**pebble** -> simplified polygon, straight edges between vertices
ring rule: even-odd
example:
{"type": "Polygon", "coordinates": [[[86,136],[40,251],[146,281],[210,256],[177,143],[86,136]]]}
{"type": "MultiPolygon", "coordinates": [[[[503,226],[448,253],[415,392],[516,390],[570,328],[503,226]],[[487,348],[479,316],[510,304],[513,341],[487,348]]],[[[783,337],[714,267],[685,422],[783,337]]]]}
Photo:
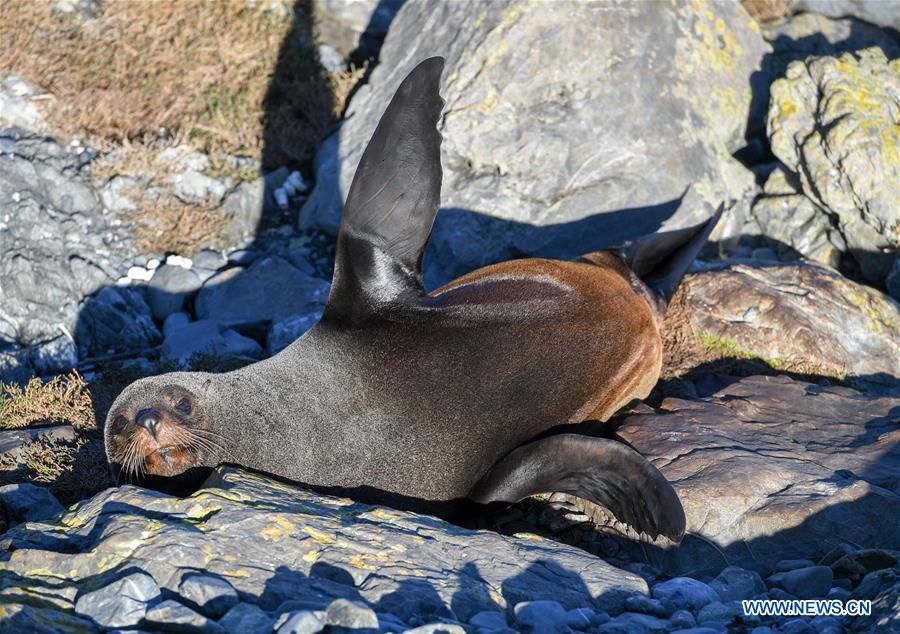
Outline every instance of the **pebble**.
{"type": "Polygon", "coordinates": [[[782,560],[776,563],[775,568],[775,572],[783,572],[814,566],[815,564],[813,561],[804,559],[794,559],[790,560],[782,560]]]}
{"type": "Polygon", "coordinates": [[[612,619],[607,623],[600,627],[599,632],[621,632],[629,634],[633,632],[651,632],[666,631],[668,628],[668,621],[650,615],[632,612],[625,612],[612,619]]]}
{"type": "Polygon", "coordinates": [[[687,577],[678,577],[653,585],[652,597],[664,601],[670,601],[675,607],[688,609],[695,611],[710,603],[719,599],[718,594],[708,585],[700,581],[687,577]]]}
{"type": "Polygon", "coordinates": [[[627,611],[635,612],[639,612],[656,616],[666,617],[670,614],[672,610],[667,609],[659,599],[653,599],[641,594],[635,594],[626,598],[625,603],[625,607],[627,611]]]}
{"type": "Polygon", "coordinates": [[[148,605],[160,596],[160,589],[153,577],[142,572],[136,572],[94,591],[81,595],[75,603],[75,614],[90,618],[100,625],[108,628],[138,625],[145,616],[148,605]]]}
{"type": "Polygon", "coordinates": [[[829,590],[826,598],[838,600],[846,602],[850,598],[852,594],[850,590],[844,588],[838,587],[834,587],[829,590]]]}
{"type": "Polygon", "coordinates": [[[224,632],[222,626],[189,608],[173,600],[165,600],[147,611],[145,617],[145,622],[150,625],[155,626],[164,631],[183,631],[214,634],[224,632]]]}
{"type": "Polygon", "coordinates": [[[308,191],[308,185],[303,178],[299,171],[292,171],[286,179],[286,183],[288,183],[298,192],[302,193],[308,191]]]}
{"type": "Polygon", "coordinates": [[[222,253],[210,249],[206,249],[194,254],[192,261],[192,266],[195,267],[214,271],[219,269],[226,265],[228,261],[222,253]]]}
{"type": "Polygon", "coordinates": [[[177,266],[188,269],[192,267],[193,263],[191,258],[181,256],[177,255],[170,255],[166,257],[165,264],[172,266],[177,266]]]}
{"type": "Polygon", "coordinates": [[[808,619],[802,618],[794,618],[780,625],[778,629],[779,634],[805,634],[808,632],[813,632],[810,627],[808,619]]]}
{"type": "Polygon", "coordinates": [[[717,592],[722,602],[746,599],[754,597],[767,591],[767,587],[758,573],[735,566],[729,566],[722,570],[716,578],[708,584],[717,592]]]}
{"type": "Polygon", "coordinates": [[[457,624],[439,623],[427,624],[406,630],[405,634],[467,634],[466,629],[457,624]]]}
{"type": "Polygon", "coordinates": [[[61,505],[48,489],[27,483],[19,483],[0,486],[0,504],[5,510],[7,518],[12,522],[38,522],[46,520],[58,514],[65,512],[65,508],[61,505]]]}
{"type": "Polygon", "coordinates": [[[321,44],[318,48],[318,55],[319,61],[322,66],[327,72],[331,73],[342,72],[345,68],[345,63],[343,58],[338,51],[331,46],[326,44],[321,44]]]}
{"type": "Polygon", "coordinates": [[[226,580],[216,576],[207,574],[187,574],[182,578],[178,589],[179,595],[203,613],[214,618],[219,618],[239,603],[239,596],[231,584],[226,580]]]}
{"type": "Polygon", "coordinates": [[[227,258],[228,264],[243,266],[248,266],[261,257],[262,254],[258,251],[253,249],[238,249],[228,254],[227,258]]]}
{"type": "Polygon", "coordinates": [[[145,265],[148,270],[152,271],[158,268],[161,263],[159,259],[155,258],[150,258],[145,265]]]}
{"type": "Polygon", "coordinates": [[[234,634],[260,634],[272,632],[273,619],[263,611],[255,605],[244,603],[239,603],[232,608],[219,620],[219,624],[228,632],[234,634]]]}
{"type": "Polygon", "coordinates": [[[528,601],[515,604],[514,611],[516,626],[524,632],[533,632],[537,634],[550,634],[554,632],[567,632],[567,612],[557,601],[528,601]]]}
{"type": "Polygon", "coordinates": [[[173,312],[165,318],[163,325],[163,332],[164,336],[168,336],[173,332],[189,324],[190,322],[190,316],[184,312],[173,312]]]}
{"type": "Polygon", "coordinates": [[[826,596],[831,587],[833,579],[833,573],[831,568],[827,566],[811,566],[774,574],[767,579],[768,585],[780,588],[801,599],[807,599],[818,598],[826,596]]]}
{"type": "Polygon", "coordinates": [[[697,622],[691,611],[681,609],[674,612],[669,618],[669,626],[673,628],[692,628],[696,626],[697,622]]]}
{"type": "Polygon", "coordinates": [[[831,616],[820,616],[812,619],[809,623],[811,630],[817,634],[843,634],[844,629],[839,619],[831,616]]]}
{"type": "Polygon", "coordinates": [[[569,610],[566,614],[566,622],[569,627],[575,630],[586,631],[595,623],[596,613],[589,608],[580,607],[569,610]]]}
{"type": "Polygon", "coordinates": [[[143,267],[139,266],[131,266],[127,272],[127,276],[129,279],[148,282],[154,276],[154,272],[143,267]]]}
{"type": "Polygon", "coordinates": [[[202,287],[202,279],[191,269],[166,264],[159,267],[151,277],[147,291],[147,301],[155,318],[163,321],[168,315],[181,310],[187,300],[202,287]]]}
{"type": "Polygon", "coordinates": [[[474,614],[469,620],[469,624],[477,628],[491,630],[498,629],[506,626],[507,622],[504,614],[498,611],[484,611],[474,614]]]}
{"type": "Polygon", "coordinates": [[[722,623],[727,625],[733,621],[737,616],[742,614],[739,604],[725,603],[719,601],[715,601],[706,605],[698,612],[696,620],[701,625],[707,626],[713,623],[722,623]]]}
{"type": "Polygon", "coordinates": [[[375,629],[379,628],[377,616],[373,610],[364,604],[340,598],[331,602],[327,608],[325,620],[326,625],[356,629],[370,628],[375,629]]]}
{"type": "Polygon", "coordinates": [[[286,620],[280,626],[276,624],[277,630],[277,634],[314,634],[320,632],[324,627],[324,621],[313,612],[306,610],[302,610],[288,614],[286,620]]]}

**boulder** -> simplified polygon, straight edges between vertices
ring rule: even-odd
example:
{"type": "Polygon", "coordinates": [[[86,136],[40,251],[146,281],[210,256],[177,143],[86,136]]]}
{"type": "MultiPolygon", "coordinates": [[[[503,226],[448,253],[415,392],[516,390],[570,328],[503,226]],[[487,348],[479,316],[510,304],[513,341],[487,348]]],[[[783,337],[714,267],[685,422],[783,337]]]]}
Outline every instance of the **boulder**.
{"type": "Polygon", "coordinates": [[[846,387],[826,387],[780,376],[753,376],[736,381],[705,400],[664,399],[659,411],[628,415],[617,433],[651,460],[673,484],[684,506],[687,520],[687,534],[679,549],[650,548],[651,562],[673,574],[716,574],[728,564],[768,574],[781,559],[809,559],[817,561],[831,550],[848,544],[868,548],[893,548],[900,542],[900,452],[900,398],[868,395],[846,387]]]}
{"type": "Polygon", "coordinates": [[[318,0],[316,4],[316,30],[319,40],[334,48],[341,55],[345,57],[355,52],[363,59],[376,56],[392,21],[404,0],[318,0]]]}
{"type": "Polygon", "coordinates": [[[664,335],[680,349],[667,351],[670,356],[685,361],[680,370],[687,370],[705,357],[724,356],[760,360],[775,369],[827,376],[875,387],[900,387],[900,304],[878,291],[851,281],[830,269],[809,263],[784,263],[745,260],[718,263],[686,277],[663,328],[664,335]]]}
{"type": "Polygon", "coordinates": [[[862,275],[873,284],[883,284],[897,256],[900,239],[900,147],[900,59],[889,61],[880,47],[834,57],[824,56],[791,63],[784,78],[778,80],[771,86],[771,102],[768,119],[768,134],[772,150],[785,166],[788,176],[773,174],[771,178],[780,179],[753,208],[752,215],[766,234],[774,223],[778,239],[810,257],[819,257],[818,246],[826,240],[859,268],[862,275]],[[801,204],[798,194],[809,200],[812,206],[801,204]],[[790,196],[787,207],[779,197],[790,196]],[[793,219],[794,204],[801,212],[793,219]]]}
{"type": "Polygon", "coordinates": [[[405,3],[394,19],[381,52],[381,63],[351,101],[341,130],[326,140],[316,158],[316,187],[301,212],[301,224],[336,232],[341,207],[362,152],[396,87],[416,63],[435,54],[447,57],[442,92],[447,104],[440,123],[444,176],[441,204],[425,279],[434,284],[481,265],[523,254],[572,255],[641,233],[703,221],[722,200],[740,199],[754,190],[753,176],[729,155],[742,144],[751,99],[750,78],[769,49],[749,15],[736,2],[700,6],[680,1],[670,8],[654,3],[611,4],[600,9],[589,3],[569,3],[563,11],[556,4],[490,0],[446,3],[415,0],[405,3]]]}
{"type": "Polygon", "coordinates": [[[96,153],[90,150],[74,154],[47,138],[9,129],[0,133],[0,197],[0,339],[23,345],[31,345],[57,338],[61,332],[75,333],[82,300],[119,279],[137,253],[127,229],[111,214],[104,214],[89,177],[89,164],[96,153]]]}
{"type": "MultiPolygon", "coordinates": [[[[43,524],[19,524],[4,534],[4,545],[16,555],[0,561],[0,578],[13,582],[20,591],[4,597],[4,608],[11,616],[29,609],[36,595],[43,597],[41,604],[69,614],[77,593],[82,608],[75,611],[95,618],[109,600],[85,602],[92,591],[111,587],[125,573],[156,581],[165,598],[196,607],[207,593],[190,590],[191,599],[179,595],[196,581],[197,572],[227,581],[242,599],[218,623],[261,622],[260,612],[273,624],[277,615],[298,610],[327,611],[326,622],[336,622],[337,613],[363,615],[362,625],[371,624],[371,611],[402,623],[467,622],[481,611],[506,611],[525,601],[557,601],[566,611],[583,606],[602,612],[621,610],[625,595],[648,591],[645,581],[583,551],[533,535],[506,537],[492,532],[463,529],[432,517],[371,506],[320,494],[231,467],[219,467],[198,493],[182,499],[130,485],[109,489],[77,505],[70,513],[43,524]],[[47,579],[65,579],[65,583],[48,584],[47,579]]],[[[118,618],[134,624],[156,584],[142,584],[141,596],[126,595],[129,612],[118,618]]]]}
{"type": "Polygon", "coordinates": [[[793,9],[797,11],[814,12],[834,17],[853,16],[861,20],[884,27],[889,27],[895,30],[900,30],[900,14],[895,3],[890,0],[794,0],[793,9]]]}
{"type": "Polygon", "coordinates": [[[208,279],[196,297],[195,306],[198,319],[209,319],[240,330],[253,330],[287,318],[320,312],[328,296],[329,284],[323,280],[306,275],[279,257],[271,256],[254,261],[247,269],[237,267],[225,270],[208,279]]]}
{"type": "Polygon", "coordinates": [[[144,289],[135,287],[123,287],[107,286],[85,301],[80,312],[75,332],[81,356],[91,356],[130,351],[138,351],[156,345],[162,337],[153,320],[151,310],[145,299],[144,289]]]}

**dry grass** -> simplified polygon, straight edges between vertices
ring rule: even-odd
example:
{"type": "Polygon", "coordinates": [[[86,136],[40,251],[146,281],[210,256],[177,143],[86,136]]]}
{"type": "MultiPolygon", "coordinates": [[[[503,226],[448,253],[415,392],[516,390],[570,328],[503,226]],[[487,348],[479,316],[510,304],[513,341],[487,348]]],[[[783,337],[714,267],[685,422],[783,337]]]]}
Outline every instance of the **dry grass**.
{"type": "Polygon", "coordinates": [[[14,385],[0,384],[0,429],[22,428],[37,423],[71,423],[76,429],[89,429],[95,427],[94,410],[87,382],[74,370],[69,375],[56,377],[46,383],[39,378],[32,378],[24,388],[14,385]]]}
{"type": "MultiPolygon", "coordinates": [[[[52,1],[4,0],[0,4],[0,76],[18,74],[49,91],[54,97],[48,108],[48,123],[58,136],[79,138],[106,153],[92,165],[94,179],[101,180],[117,174],[139,175],[147,187],[167,187],[167,170],[155,160],[161,148],[182,143],[209,154],[211,176],[231,176],[237,183],[259,176],[253,169],[231,167],[226,157],[244,156],[260,160],[264,171],[285,165],[308,172],[316,149],[344,110],[347,97],[366,69],[328,75],[318,62],[313,34],[311,0],[281,0],[282,10],[263,10],[273,3],[249,3],[244,0],[107,0],[99,17],[83,21],[53,13],[52,1]]],[[[153,200],[140,195],[133,199],[143,212],[131,217],[141,246],[156,252],[189,252],[202,243],[213,244],[224,223],[207,206],[185,205],[170,195],[153,200]]]]}

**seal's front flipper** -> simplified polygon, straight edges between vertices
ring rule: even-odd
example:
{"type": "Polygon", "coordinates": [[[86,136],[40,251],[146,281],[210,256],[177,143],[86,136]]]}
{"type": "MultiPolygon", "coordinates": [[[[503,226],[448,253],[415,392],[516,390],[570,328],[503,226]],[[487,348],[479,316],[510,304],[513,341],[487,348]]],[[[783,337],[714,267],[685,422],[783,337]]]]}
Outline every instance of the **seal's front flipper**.
{"type": "Polygon", "coordinates": [[[473,501],[484,504],[499,502],[513,503],[531,495],[554,492],[568,493],[605,507],[619,520],[654,538],[661,534],[679,543],[685,531],[685,517],[682,505],[671,485],[651,463],[625,444],[617,441],[572,434],[560,434],[525,444],[498,461],[478,483],[469,496],[473,501]]]}
{"type": "Polygon", "coordinates": [[[418,301],[424,294],[421,279],[421,261],[439,205],[441,180],[440,149],[441,137],[436,127],[444,103],[438,92],[444,59],[435,57],[423,61],[402,82],[383,115],[359,163],[344,206],[337,246],[334,278],[325,317],[346,320],[363,319],[384,305],[418,301]]]}

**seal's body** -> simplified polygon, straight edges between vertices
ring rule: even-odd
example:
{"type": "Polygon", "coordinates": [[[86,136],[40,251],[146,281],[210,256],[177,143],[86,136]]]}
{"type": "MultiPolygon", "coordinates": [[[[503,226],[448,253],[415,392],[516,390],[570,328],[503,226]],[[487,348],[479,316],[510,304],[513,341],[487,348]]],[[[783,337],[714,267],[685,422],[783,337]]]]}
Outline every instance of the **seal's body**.
{"type": "Polygon", "coordinates": [[[622,249],[592,253],[574,262],[533,259],[512,261],[480,269],[428,294],[421,283],[421,259],[438,205],[440,185],[440,139],[435,126],[442,104],[437,91],[443,60],[423,62],[401,85],[363,156],[345,206],[331,294],[321,322],[277,356],[226,374],[174,373],[141,380],[126,388],[111,409],[106,428],[107,457],[129,474],[171,477],[229,461],[362,499],[449,515],[471,510],[470,503],[512,502],[537,492],[570,492],[607,507],[620,519],[649,534],[681,538],[685,517],[674,491],[657,470],[634,450],[614,440],[550,432],[560,424],[606,419],[629,401],[646,396],[657,380],[661,364],[660,320],[668,297],[715,223],[629,244],[622,249]]]}

